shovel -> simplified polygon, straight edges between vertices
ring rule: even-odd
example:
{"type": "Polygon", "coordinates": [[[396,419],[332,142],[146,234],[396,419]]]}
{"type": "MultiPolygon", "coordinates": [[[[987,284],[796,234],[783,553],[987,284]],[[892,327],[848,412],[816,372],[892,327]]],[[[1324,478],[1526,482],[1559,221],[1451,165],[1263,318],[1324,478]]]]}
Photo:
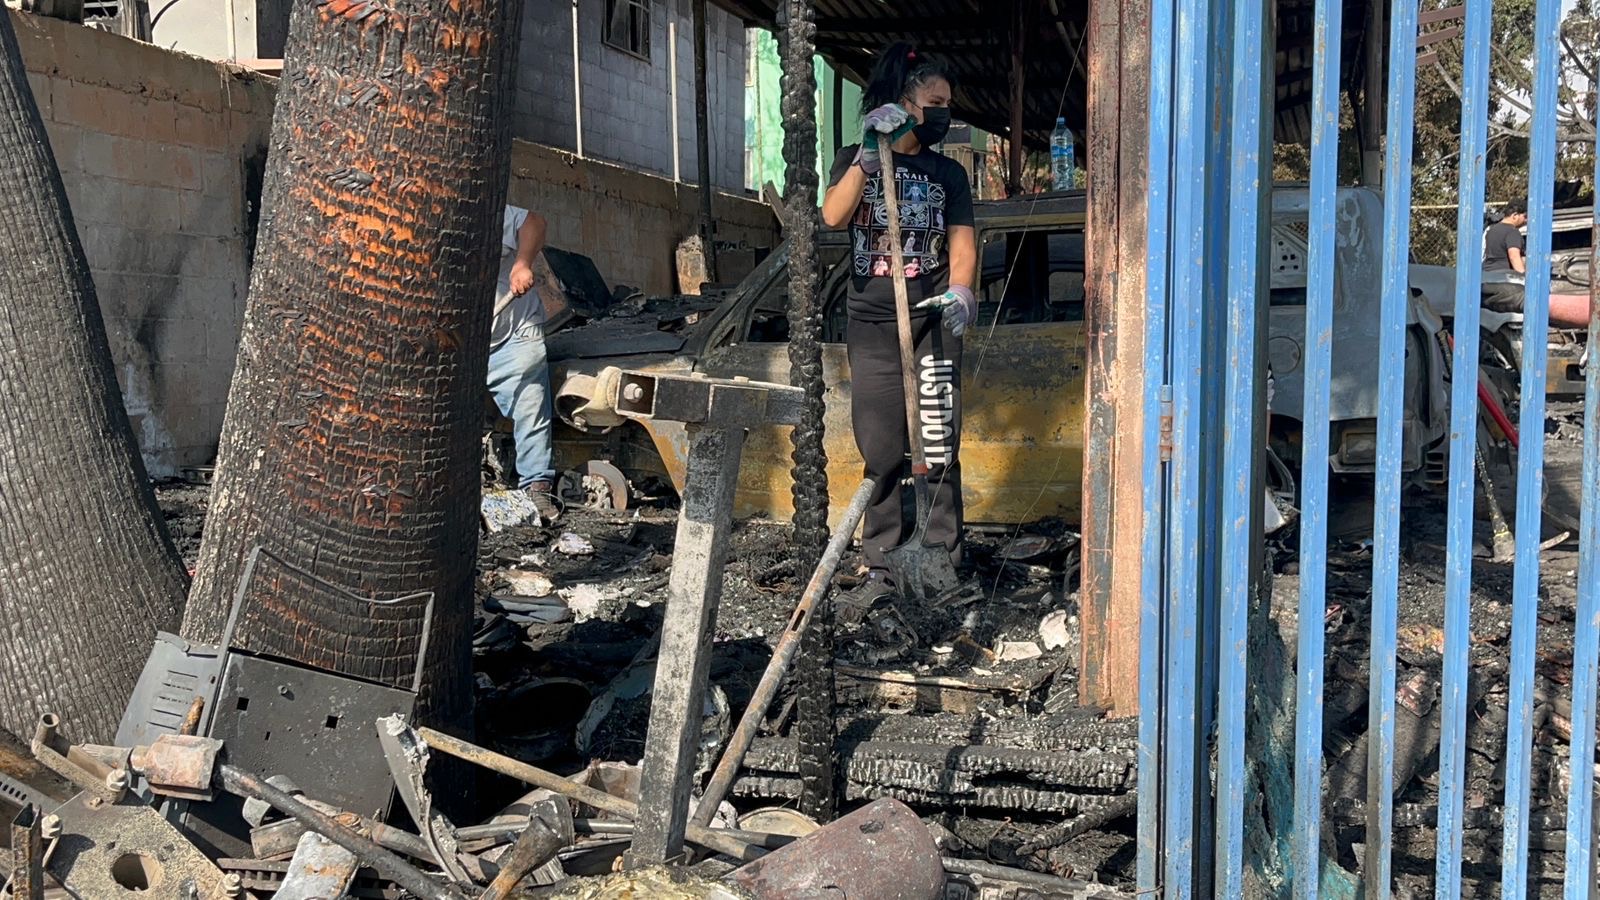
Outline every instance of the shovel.
{"type": "Polygon", "coordinates": [[[905,410],[916,505],[915,527],[909,540],[886,552],[886,562],[903,598],[928,603],[955,591],[959,583],[949,552],[942,544],[928,543],[926,530],[932,513],[928,478],[929,470],[922,435],[918,425],[915,356],[901,235],[895,162],[889,135],[878,134],[883,174],[882,181],[887,213],[905,410]]]}

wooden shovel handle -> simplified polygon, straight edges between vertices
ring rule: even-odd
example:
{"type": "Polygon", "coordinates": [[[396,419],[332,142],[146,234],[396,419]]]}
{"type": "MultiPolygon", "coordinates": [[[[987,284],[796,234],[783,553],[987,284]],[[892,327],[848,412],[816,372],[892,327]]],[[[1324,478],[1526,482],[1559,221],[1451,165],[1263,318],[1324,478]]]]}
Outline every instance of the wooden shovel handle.
{"type": "Polygon", "coordinates": [[[911,328],[909,303],[900,226],[898,198],[898,183],[890,136],[879,132],[878,137],[881,165],[881,183],[887,209],[893,282],[906,422],[914,477],[926,477],[929,470],[922,436],[917,419],[917,385],[914,342],[911,328]]]}

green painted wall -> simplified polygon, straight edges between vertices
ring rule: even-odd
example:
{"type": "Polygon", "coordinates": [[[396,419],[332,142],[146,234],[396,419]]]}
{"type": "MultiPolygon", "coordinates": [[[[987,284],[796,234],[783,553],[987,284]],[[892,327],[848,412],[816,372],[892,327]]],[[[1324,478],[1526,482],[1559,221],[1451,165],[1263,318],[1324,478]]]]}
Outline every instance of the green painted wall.
{"type": "MultiPolygon", "coordinates": [[[[746,186],[757,191],[769,180],[782,192],[785,185],[782,151],[783,133],[780,100],[780,82],[781,70],[776,39],[769,31],[754,29],[749,32],[747,56],[749,68],[746,79],[746,186]]],[[[813,60],[818,89],[815,115],[818,126],[819,175],[823,185],[838,148],[833,139],[833,116],[836,105],[842,107],[844,144],[854,143],[859,136],[851,134],[859,125],[860,87],[846,79],[838,97],[833,93],[834,73],[829,64],[818,57],[813,60]]]]}

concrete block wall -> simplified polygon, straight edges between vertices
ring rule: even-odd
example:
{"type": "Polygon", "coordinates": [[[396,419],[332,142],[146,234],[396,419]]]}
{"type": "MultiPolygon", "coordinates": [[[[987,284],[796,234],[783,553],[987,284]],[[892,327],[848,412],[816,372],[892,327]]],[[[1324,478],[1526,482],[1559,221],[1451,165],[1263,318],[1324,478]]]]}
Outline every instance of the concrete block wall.
{"type": "MultiPolygon", "coordinates": [[[[579,0],[578,43],[582,91],[583,155],[671,177],[673,173],[670,74],[669,21],[676,23],[677,84],[676,109],[679,133],[679,164],[682,180],[692,182],[698,178],[694,99],[694,72],[691,0],[653,0],[651,4],[651,54],[647,61],[602,42],[606,0],[579,0]]],[[[570,5],[530,1],[524,9],[513,132],[519,138],[569,151],[577,150],[573,74],[573,25],[570,5]]],[[[738,189],[744,185],[744,144],[746,36],[742,21],[713,6],[707,9],[707,83],[712,183],[720,189],[738,189]]]]}
{"type": "MultiPolygon", "coordinates": [[[[696,232],[700,197],[695,187],[594,160],[577,160],[571,153],[518,140],[513,148],[510,202],[540,212],[549,220],[549,244],[592,257],[601,275],[612,285],[628,285],[655,296],[676,291],[675,249],[680,241],[696,232]]],[[[719,192],[712,198],[719,240],[769,248],[777,245],[779,237],[774,214],[766,205],[741,196],[719,192]]]]}
{"type": "MultiPolygon", "coordinates": [[[[149,470],[158,477],[214,459],[248,291],[249,257],[277,82],[240,69],[72,24],[8,10],[62,176],[101,302],[121,388],[149,470]]],[[[675,289],[675,247],[695,230],[699,196],[694,187],[518,140],[513,153],[512,202],[542,211],[551,222],[551,243],[592,257],[606,281],[664,295],[675,289]]],[[[777,241],[775,218],[765,204],[721,193],[714,199],[720,239],[771,248],[777,241]]]]}
{"type": "Polygon", "coordinates": [[[247,250],[251,227],[246,170],[264,161],[273,92],[271,85],[255,75],[92,29],[8,10],[68,194],[75,222],[95,281],[124,398],[149,469],[157,477],[213,459],[235,357],[248,280],[247,250]]]}

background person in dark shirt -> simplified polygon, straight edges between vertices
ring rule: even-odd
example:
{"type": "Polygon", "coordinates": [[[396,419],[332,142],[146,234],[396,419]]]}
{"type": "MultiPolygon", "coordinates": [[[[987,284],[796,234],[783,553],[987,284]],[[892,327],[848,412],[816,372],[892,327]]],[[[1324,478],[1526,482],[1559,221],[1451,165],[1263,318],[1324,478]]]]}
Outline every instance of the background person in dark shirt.
{"type": "MultiPolygon", "coordinates": [[[[1519,314],[1523,311],[1525,296],[1524,281],[1527,268],[1526,245],[1521,229],[1528,223],[1526,200],[1514,199],[1505,204],[1500,211],[1500,219],[1487,228],[1484,235],[1483,268],[1486,277],[1482,287],[1483,307],[1498,312],[1519,314]]],[[[1589,321],[1590,300],[1586,294],[1550,294],[1549,319],[1553,326],[1563,328],[1587,328],[1589,321]]]]}
{"type": "Polygon", "coordinates": [[[881,52],[863,96],[863,144],[842,149],[834,164],[821,215],[828,227],[850,226],[852,248],[846,343],[851,371],[853,432],[868,475],[878,481],[864,518],[861,546],[871,575],[849,604],[862,607],[891,592],[884,552],[917,536],[903,510],[901,484],[909,473],[906,423],[884,184],[897,190],[906,279],[916,348],[919,421],[928,458],[932,506],[926,539],[944,545],[959,563],[961,531],[961,496],[958,456],[961,416],[960,372],[963,334],[976,318],[977,254],[970,186],[963,167],[932,149],[948,132],[954,79],[946,67],[917,53],[908,43],[895,43],[881,52]],[[896,173],[885,180],[877,144],[878,134],[891,135],[896,173]]]}

